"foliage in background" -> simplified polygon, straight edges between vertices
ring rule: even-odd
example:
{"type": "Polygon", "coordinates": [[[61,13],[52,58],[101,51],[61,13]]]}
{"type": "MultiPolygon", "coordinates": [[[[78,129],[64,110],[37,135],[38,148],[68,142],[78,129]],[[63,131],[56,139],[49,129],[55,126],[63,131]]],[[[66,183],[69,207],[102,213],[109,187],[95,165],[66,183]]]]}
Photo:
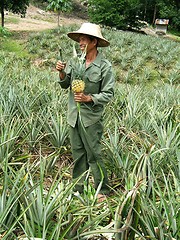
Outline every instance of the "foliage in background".
{"type": "MultiPolygon", "coordinates": [[[[130,32],[116,31],[106,28],[102,28],[102,31],[110,42],[112,46],[103,49],[103,52],[109,60],[113,63],[116,79],[123,83],[150,83],[155,82],[178,83],[180,78],[179,71],[179,59],[178,57],[180,53],[179,43],[166,39],[143,35],[130,32]]],[[[67,29],[61,26],[61,30],[52,30],[52,32],[46,33],[41,33],[34,35],[30,38],[27,46],[31,54],[36,53],[43,59],[45,65],[49,65],[54,67],[54,63],[58,55],[59,48],[61,48],[66,62],[72,55],[73,44],[71,40],[70,42],[66,34],[67,34],[67,29]],[[40,49],[37,49],[36,45],[40,45],[40,49]],[[54,37],[52,39],[52,33],[54,37]],[[56,52],[56,57],[54,53],[54,52],[56,52]]],[[[77,30],[77,26],[73,25],[68,27],[69,31],[77,30]]],[[[102,52],[102,49],[98,50],[102,52]]]]}
{"type": "Polygon", "coordinates": [[[169,25],[179,31],[180,29],[180,23],[179,25],[180,18],[179,14],[180,8],[180,4],[178,0],[172,0],[174,1],[169,0],[165,2],[165,1],[160,0],[160,1],[155,0],[151,1],[142,1],[140,0],[141,3],[143,3],[141,9],[144,19],[142,20],[149,22],[147,23],[153,24],[155,23],[155,19],[158,18],[169,19],[170,21],[169,25]]]}
{"type": "Polygon", "coordinates": [[[134,0],[132,4],[131,1],[126,1],[122,0],[118,1],[98,0],[99,1],[89,0],[88,3],[88,11],[91,21],[99,23],[107,26],[114,27],[118,29],[126,29],[136,27],[141,27],[141,23],[137,21],[139,20],[138,13],[140,10],[140,8],[138,4],[138,0],[135,1],[134,0]]]}
{"type": "Polygon", "coordinates": [[[162,1],[151,0],[153,1],[132,0],[118,1],[114,0],[110,1],[106,0],[88,0],[88,11],[91,21],[99,23],[112,27],[119,29],[127,29],[136,27],[137,28],[142,25],[142,21],[146,21],[149,24],[154,24],[156,18],[166,18],[170,20],[170,24],[174,29],[180,30],[179,26],[180,26],[179,22],[180,20],[179,16],[180,6],[179,1],[165,1],[167,2],[162,1]]]}
{"type": "Polygon", "coordinates": [[[72,10],[72,5],[71,1],[67,0],[48,0],[47,10],[51,10],[55,12],[57,12],[58,16],[58,27],[60,24],[60,13],[63,12],[68,12],[72,10]]]}
{"type": "Polygon", "coordinates": [[[26,11],[27,7],[29,4],[29,0],[17,0],[19,1],[13,0],[2,0],[0,3],[1,19],[1,26],[4,27],[4,11],[6,10],[14,13],[21,14],[24,18],[26,11]]]}
{"type": "MultiPolygon", "coordinates": [[[[140,28],[144,23],[145,20],[148,24],[154,25],[156,18],[166,18],[170,20],[169,23],[170,28],[179,31],[180,29],[180,4],[178,0],[168,1],[164,2],[163,0],[158,1],[156,0],[149,1],[135,0],[120,0],[118,1],[114,0],[110,1],[106,0],[91,0],[83,1],[79,0],[78,3],[83,2],[87,7],[89,16],[91,21],[119,29],[127,29],[140,28]]],[[[58,13],[58,27],[59,25],[59,21],[60,13],[72,11],[75,6],[76,1],[60,0],[43,0],[39,1],[31,0],[22,1],[8,0],[2,0],[0,3],[2,24],[1,24],[4,28],[4,11],[7,10],[25,16],[26,10],[30,2],[36,5],[41,6],[46,9],[51,10],[58,13]]],[[[83,5],[80,6],[83,8],[83,5]]]]}
{"type": "Polygon", "coordinates": [[[5,38],[11,35],[11,32],[7,29],[4,27],[0,27],[0,37],[4,37],[5,38]]]}

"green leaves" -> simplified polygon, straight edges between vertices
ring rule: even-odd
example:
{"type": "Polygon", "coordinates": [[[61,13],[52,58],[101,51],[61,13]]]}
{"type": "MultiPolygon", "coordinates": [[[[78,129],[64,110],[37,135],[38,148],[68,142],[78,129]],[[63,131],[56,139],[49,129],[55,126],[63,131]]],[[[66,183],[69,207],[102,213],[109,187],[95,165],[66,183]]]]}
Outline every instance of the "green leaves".
{"type": "Polygon", "coordinates": [[[112,27],[116,27],[118,29],[127,29],[130,27],[136,27],[140,24],[137,20],[137,16],[139,12],[139,5],[137,0],[133,5],[130,1],[109,1],[105,0],[105,1],[101,0],[93,1],[95,0],[91,0],[87,2],[89,3],[88,9],[88,12],[92,21],[99,23],[103,23],[104,25],[112,27]],[[96,11],[93,10],[96,9],[96,11]]]}
{"type": "Polygon", "coordinates": [[[75,43],[73,46],[73,57],[70,62],[70,63],[72,67],[73,75],[73,79],[75,80],[80,79],[78,80],[83,80],[84,76],[85,68],[85,60],[87,45],[86,47],[83,52],[82,52],[80,56],[78,56],[75,46],[75,43]]]}
{"type": "Polygon", "coordinates": [[[179,5],[176,6],[175,1],[168,1],[166,2],[153,0],[155,1],[128,0],[122,1],[124,0],[115,0],[111,1],[103,0],[88,0],[88,11],[91,21],[97,22],[103,24],[107,26],[114,27],[118,29],[137,29],[145,25],[143,21],[145,21],[149,24],[154,24],[154,20],[158,17],[159,18],[165,18],[170,19],[170,22],[178,31],[179,27],[179,17],[178,15],[179,5]]]}
{"type": "Polygon", "coordinates": [[[58,26],[60,26],[60,21],[59,16],[60,18],[60,12],[66,12],[71,11],[72,8],[71,1],[67,0],[48,0],[48,4],[49,3],[47,7],[47,10],[51,10],[58,13],[58,26]]]}
{"type": "MultiPolygon", "coordinates": [[[[59,113],[56,113],[54,116],[50,111],[49,115],[41,121],[44,127],[43,128],[45,132],[47,140],[54,148],[59,148],[59,149],[65,146],[67,137],[67,126],[66,122],[64,124],[63,120],[62,115],[59,115],[59,113]]],[[[65,121],[67,120],[64,120],[65,121]]]]}
{"type": "Polygon", "coordinates": [[[56,12],[60,11],[64,12],[69,10],[70,8],[71,10],[71,1],[65,0],[48,0],[49,5],[47,7],[48,10],[52,10],[56,12]]]}

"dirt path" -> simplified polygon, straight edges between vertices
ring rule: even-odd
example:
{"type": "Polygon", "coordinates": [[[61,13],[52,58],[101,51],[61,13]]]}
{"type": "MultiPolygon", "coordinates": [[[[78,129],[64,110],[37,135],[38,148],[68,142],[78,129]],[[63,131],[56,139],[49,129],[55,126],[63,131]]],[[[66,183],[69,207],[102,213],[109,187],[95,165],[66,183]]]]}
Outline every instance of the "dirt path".
{"type": "MultiPolygon", "coordinates": [[[[22,18],[18,15],[17,14],[7,13],[5,17],[5,27],[10,30],[15,31],[41,31],[43,30],[56,28],[58,26],[57,21],[57,15],[53,14],[54,13],[44,11],[31,5],[30,5],[27,10],[26,17],[22,18]]],[[[69,18],[61,16],[60,19],[60,24],[61,26],[71,24],[80,24],[85,21],[85,20],[78,18],[73,18],[69,17],[69,18]]]]}

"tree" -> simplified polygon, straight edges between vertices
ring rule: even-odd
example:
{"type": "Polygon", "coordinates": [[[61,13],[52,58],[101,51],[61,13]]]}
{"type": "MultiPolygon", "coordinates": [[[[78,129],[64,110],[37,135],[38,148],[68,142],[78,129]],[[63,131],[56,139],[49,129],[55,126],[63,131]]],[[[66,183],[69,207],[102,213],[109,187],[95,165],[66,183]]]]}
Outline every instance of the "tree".
{"type": "Polygon", "coordinates": [[[1,26],[4,27],[4,11],[6,10],[17,14],[21,14],[24,18],[26,11],[27,7],[29,4],[29,0],[1,0],[0,2],[1,18],[1,26]]]}
{"type": "Polygon", "coordinates": [[[156,18],[167,18],[170,20],[171,26],[178,30],[180,29],[180,5],[179,0],[132,0],[88,0],[88,13],[91,21],[102,24],[112,27],[116,27],[118,29],[124,29],[122,30],[128,29],[137,28],[142,26],[142,20],[150,24],[154,24],[156,18]]]}
{"type": "Polygon", "coordinates": [[[72,9],[72,5],[70,0],[48,0],[48,4],[49,3],[47,7],[47,10],[51,10],[58,13],[58,27],[60,24],[60,13],[63,12],[67,12],[71,10],[72,9]]]}
{"type": "Polygon", "coordinates": [[[139,4],[139,0],[110,0],[112,1],[106,0],[89,0],[88,3],[89,4],[88,9],[88,13],[91,20],[91,21],[99,23],[104,24],[111,27],[115,27],[118,29],[126,29],[134,27],[137,27],[141,24],[138,20],[140,6],[139,4]]]}
{"type": "Polygon", "coordinates": [[[156,18],[164,18],[169,19],[169,21],[172,27],[178,30],[180,29],[180,13],[179,15],[180,9],[180,5],[179,0],[165,0],[167,1],[161,0],[139,0],[141,4],[141,15],[143,20],[146,21],[151,24],[154,24],[156,18]]]}
{"type": "Polygon", "coordinates": [[[173,28],[179,31],[180,31],[180,3],[179,3],[176,1],[170,1],[170,0],[166,2],[166,5],[163,1],[160,8],[159,13],[160,18],[165,18],[169,19],[170,25],[173,28]]]}

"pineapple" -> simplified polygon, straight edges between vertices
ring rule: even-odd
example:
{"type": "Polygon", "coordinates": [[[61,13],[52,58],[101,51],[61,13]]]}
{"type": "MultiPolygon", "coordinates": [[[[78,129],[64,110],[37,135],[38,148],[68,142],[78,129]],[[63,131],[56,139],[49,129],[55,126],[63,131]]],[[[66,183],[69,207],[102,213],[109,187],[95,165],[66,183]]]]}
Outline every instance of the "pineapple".
{"type": "Polygon", "coordinates": [[[72,81],[72,91],[77,93],[82,92],[84,91],[85,85],[84,81],[82,80],[81,80],[76,79],[72,81]]]}
{"type": "Polygon", "coordinates": [[[79,58],[77,55],[76,50],[74,44],[73,46],[73,50],[74,56],[71,63],[72,67],[74,80],[72,82],[72,91],[75,92],[83,92],[85,87],[85,84],[83,80],[83,76],[85,69],[85,65],[84,61],[86,54],[86,48],[79,58]]]}

